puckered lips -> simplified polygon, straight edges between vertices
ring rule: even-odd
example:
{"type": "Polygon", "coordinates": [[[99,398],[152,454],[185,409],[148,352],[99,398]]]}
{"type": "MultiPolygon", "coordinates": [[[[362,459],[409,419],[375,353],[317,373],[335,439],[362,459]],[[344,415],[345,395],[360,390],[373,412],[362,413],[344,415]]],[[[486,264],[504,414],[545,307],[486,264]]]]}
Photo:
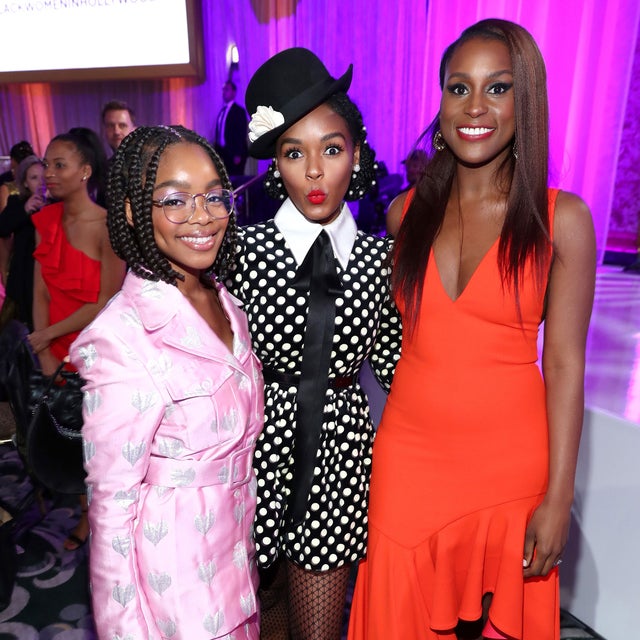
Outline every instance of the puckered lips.
{"type": "Polygon", "coordinates": [[[306,195],[307,200],[312,204],[317,205],[321,205],[325,200],[328,195],[320,190],[313,190],[306,195]]]}

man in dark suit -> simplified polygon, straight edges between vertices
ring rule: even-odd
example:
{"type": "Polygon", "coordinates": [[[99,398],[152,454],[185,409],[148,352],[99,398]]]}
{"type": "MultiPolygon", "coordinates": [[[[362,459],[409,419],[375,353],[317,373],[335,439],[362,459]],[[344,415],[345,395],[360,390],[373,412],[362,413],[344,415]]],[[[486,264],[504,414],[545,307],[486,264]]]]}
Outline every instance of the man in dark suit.
{"type": "Polygon", "coordinates": [[[230,176],[243,175],[248,152],[247,130],[248,118],[246,110],[235,102],[237,87],[232,81],[228,80],[223,87],[222,95],[224,104],[216,120],[214,147],[222,159],[230,176]]]}

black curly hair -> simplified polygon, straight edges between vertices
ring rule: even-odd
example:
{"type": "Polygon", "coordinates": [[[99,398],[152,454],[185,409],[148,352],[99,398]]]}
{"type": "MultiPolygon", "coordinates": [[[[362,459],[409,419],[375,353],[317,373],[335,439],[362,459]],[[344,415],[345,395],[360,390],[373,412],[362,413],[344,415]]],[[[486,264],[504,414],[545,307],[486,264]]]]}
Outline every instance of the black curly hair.
{"type": "MultiPolygon", "coordinates": [[[[183,276],[175,271],[156,245],[152,220],[152,206],[153,194],[159,162],[167,146],[183,142],[193,143],[202,147],[211,159],[222,183],[222,188],[232,190],[232,186],[222,161],[207,140],[193,131],[179,125],[139,127],[126,136],[115,153],[110,171],[107,192],[108,215],[107,222],[110,239],[114,252],[123,259],[135,274],[147,280],[160,281],[175,285],[183,276]],[[130,206],[133,226],[127,222],[126,203],[130,206]]],[[[203,284],[210,286],[213,275],[222,281],[232,267],[237,235],[236,213],[232,210],[223,242],[212,266],[201,278],[203,284]]]]}
{"type": "MultiPolygon", "coordinates": [[[[363,116],[356,104],[344,92],[338,92],[330,97],[325,103],[333,111],[345,120],[355,146],[360,145],[360,156],[359,160],[360,170],[353,173],[344,200],[353,201],[363,198],[376,185],[377,169],[375,161],[375,153],[368,143],[366,137],[366,128],[363,122],[363,116]]],[[[288,195],[282,179],[275,177],[274,172],[276,168],[275,158],[269,165],[267,175],[264,182],[265,189],[269,196],[278,200],[284,200],[288,195]]]]}

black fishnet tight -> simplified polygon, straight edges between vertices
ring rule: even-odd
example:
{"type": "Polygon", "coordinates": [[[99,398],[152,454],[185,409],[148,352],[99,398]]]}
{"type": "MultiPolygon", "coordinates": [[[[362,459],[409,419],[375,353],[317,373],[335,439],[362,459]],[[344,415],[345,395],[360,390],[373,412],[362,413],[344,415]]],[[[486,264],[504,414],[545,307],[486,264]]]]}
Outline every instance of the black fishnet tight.
{"type": "Polygon", "coordinates": [[[261,640],[341,640],[347,588],[350,575],[350,565],[323,572],[308,571],[287,561],[281,561],[278,567],[262,574],[259,595],[261,603],[261,640]]]}

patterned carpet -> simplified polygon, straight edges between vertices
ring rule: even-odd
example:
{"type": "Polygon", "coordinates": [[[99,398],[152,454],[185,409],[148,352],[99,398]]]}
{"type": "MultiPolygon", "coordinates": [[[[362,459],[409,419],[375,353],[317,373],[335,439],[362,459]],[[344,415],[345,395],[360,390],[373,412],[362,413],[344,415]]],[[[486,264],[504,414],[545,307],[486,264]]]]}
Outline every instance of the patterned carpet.
{"type": "MultiPolygon", "coordinates": [[[[72,552],[63,550],[63,541],[76,522],[79,515],[77,499],[71,496],[47,496],[38,498],[16,450],[9,440],[0,445],[0,521],[4,522],[13,515],[13,520],[1,527],[14,526],[17,537],[17,579],[9,603],[4,609],[0,607],[0,640],[97,640],[91,614],[87,582],[87,546],[72,552]]],[[[561,636],[563,640],[604,639],[592,633],[577,620],[563,611],[561,636]]],[[[0,402],[0,442],[10,434],[2,425],[3,408],[0,402]]],[[[1,569],[7,566],[6,548],[3,553],[1,569]]]]}

